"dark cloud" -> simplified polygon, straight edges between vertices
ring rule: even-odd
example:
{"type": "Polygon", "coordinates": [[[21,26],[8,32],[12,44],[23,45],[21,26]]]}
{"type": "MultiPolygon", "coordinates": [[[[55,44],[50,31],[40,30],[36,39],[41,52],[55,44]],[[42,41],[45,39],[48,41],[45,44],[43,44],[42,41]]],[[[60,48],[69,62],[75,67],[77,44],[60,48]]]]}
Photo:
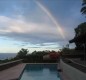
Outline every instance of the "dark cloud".
{"type": "MultiPolygon", "coordinates": [[[[9,33],[0,33],[0,36],[9,37],[7,38],[12,38],[17,41],[18,40],[19,41],[31,43],[35,44],[39,43],[47,43],[48,41],[48,43],[52,42],[50,43],[55,42],[62,41],[64,40],[60,37],[62,36],[52,35],[48,34],[34,33],[18,33],[13,32],[9,33]]],[[[44,44],[42,44],[42,45],[43,45],[44,44]]]]}

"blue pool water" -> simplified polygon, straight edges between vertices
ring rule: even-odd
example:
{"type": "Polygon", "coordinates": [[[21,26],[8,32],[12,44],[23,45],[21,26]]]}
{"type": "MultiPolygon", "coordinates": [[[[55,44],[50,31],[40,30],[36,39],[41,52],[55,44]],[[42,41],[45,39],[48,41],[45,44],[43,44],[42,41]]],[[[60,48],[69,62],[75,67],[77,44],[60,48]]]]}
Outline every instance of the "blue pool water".
{"type": "Polygon", "coordinates": [[[22,75],[20,80],[61,80],[59,76],[59,73],[57,71],[57,64],[30,64],[26,65],[25,69],[22,75]]]}

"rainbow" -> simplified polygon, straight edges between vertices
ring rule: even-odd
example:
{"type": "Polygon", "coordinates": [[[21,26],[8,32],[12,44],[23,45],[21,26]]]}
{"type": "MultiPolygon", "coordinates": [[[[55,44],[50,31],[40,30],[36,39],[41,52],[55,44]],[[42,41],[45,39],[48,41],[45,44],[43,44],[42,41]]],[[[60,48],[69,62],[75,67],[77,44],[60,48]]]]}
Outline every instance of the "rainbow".
{"type": "Polygon", "coordinates": [[[61,27],[58,23],[57,21],[52,15],[48,9],[39,2],[40,1],[35,0],[35,3],[45,12],[55,25],[56,25],[57,29],[64,40],[65,38],[65,36],[63,31],[61,27]]]}

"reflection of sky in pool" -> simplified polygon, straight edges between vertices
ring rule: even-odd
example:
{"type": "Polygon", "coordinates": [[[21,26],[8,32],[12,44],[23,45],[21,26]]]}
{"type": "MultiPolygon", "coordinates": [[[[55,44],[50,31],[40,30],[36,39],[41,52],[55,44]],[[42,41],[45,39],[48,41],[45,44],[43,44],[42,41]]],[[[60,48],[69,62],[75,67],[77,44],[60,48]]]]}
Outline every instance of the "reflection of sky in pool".
{"type": "Polygon", "coordinates": [[[55,64],[29,64],[31,65],[27,65],[22,76],[20,80],[60,80],[59,73],[58,75],[57,69],[57,65],[55,64]]]}

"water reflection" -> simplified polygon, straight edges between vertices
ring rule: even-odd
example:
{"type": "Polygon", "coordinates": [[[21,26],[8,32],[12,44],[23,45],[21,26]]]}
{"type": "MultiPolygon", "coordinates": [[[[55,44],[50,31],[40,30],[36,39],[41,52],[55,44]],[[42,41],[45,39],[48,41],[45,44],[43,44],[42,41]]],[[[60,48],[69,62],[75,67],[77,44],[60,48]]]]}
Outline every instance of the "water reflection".
{"type": "Polygon", "coordinates": [[[21,79],[22,80],[60,80],[59,77],[59,75],[57,71],[57,64],[51,65],[53,64],[29,64],[31,65],[27,65],[21,79]],[[26,79],[26,78],[27,78],[28,79],[26,79]]]}

